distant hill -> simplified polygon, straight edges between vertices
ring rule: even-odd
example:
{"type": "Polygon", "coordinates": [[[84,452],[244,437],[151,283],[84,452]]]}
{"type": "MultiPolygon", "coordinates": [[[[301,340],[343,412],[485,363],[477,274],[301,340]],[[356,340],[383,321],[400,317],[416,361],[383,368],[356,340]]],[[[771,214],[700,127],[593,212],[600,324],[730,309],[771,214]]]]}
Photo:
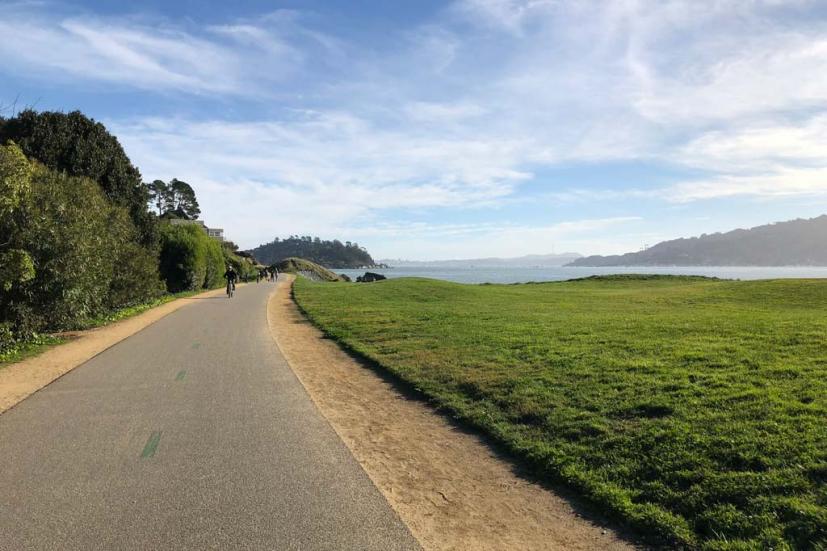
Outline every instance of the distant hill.
{"type": "Polygon", "coordinates": [[[611,256],[591,256],[578,259],[567,265],[592,267],[611,266],[827,266],[827,214],[811,219],[799,219],[760,226],[749,229],[739,229],[725,233],[705,234],[699,237],[685,238],[662,242],[643,251],[611,256]]]}
{"type": "Polygon", "coordinates": [[[422,261],[397,260],[383,259],[381,263],[394,267],[476,267],[480,268],[491,267],[559,267],[582,257],[579,253],[563,253],[559,254],[531,255],[509,258],[498,258],[492,257],[488,258],[422,261]]]}
{"type": "Polygon", "coordinates": [[[277,238],[273,241],[255,248],[248,251],[260,262],[267,265],[271,265],[287,258],[296,257],[308,260],[326,268],[341,269],[371,267],[376,265],[370,254],[356,243],[347,242],[343,243],[337,240],[329,241],[321,240],[317,237],[303,236],[291,236],[286,239],[277,238]]]}

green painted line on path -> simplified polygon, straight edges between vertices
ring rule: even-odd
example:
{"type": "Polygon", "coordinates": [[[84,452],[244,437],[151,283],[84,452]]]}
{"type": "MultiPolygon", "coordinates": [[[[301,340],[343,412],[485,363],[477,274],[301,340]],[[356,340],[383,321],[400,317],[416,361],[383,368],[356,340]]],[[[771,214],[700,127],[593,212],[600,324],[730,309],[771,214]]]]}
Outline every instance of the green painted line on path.
{"type": "Polygon", "coordinates": [[[141,455],[141,459],[149,458],[153,457],[155,453],[159,443],[161,436],[161,431],[154,431],[150,436],[145,446],[141,455]]]}
{"type": "Polygon", "coordinates": [[[200,343],[197,342],[192,345],[193,350],[194,349],[198,349],[200,347],[200,343]]]}
{"type": "Polygon", "coordinates": [[[185,378],[186,374],[186,370],[183,370],[179,371],[175,379],[177,381],[181,381],[185,378]]]}

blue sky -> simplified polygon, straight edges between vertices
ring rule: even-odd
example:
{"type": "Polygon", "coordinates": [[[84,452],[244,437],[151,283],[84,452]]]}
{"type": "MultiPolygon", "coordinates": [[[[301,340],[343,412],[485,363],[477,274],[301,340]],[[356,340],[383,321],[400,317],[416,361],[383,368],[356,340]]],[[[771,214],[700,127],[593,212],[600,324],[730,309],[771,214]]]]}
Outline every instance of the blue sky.
{"type": "Polygon", "coordinates": [[[65,2],[0,0],[0,105],[69,111],[77,108],[107,125],[119,138],[146,180],[178,178],[195,186],[207,224],[224,227],[228,236],[246,248],[292,233],[358,241],[378,258],[441,259],[573,251],[585,254],[626,252],[662,240],[827,213],[827,3],[802,0],[564,1],[560,0],[350,1],[227,1],[65,2]]]}

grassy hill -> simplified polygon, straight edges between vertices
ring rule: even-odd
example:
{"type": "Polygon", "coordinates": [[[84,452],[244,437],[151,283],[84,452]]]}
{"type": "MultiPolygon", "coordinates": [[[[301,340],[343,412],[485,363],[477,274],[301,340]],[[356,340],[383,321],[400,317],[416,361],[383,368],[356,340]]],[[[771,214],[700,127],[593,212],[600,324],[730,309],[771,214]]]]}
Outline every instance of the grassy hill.
{"type": "Polygon", "coordinates": [[[378,285],[331,286],[298,280],[294,292],[299,304],[329,335],[417,388],[443,410],[483,430],[548,479],[566,484],[611,515],[638,529],[644,536],[670,548],[683,546],[710,549],[823,549],[827,542],[827,308],[827,280],[729,281],[677,277],[637,278],[626,276],[544,284],[471,286],[424,279],[393,279],[378,285]]]}
{"type": "Polygon", "coordinates": [[[275,266],[280,272],[302,274],[311,279],[330,282],[335,281],[340,281],[343,279],[333,272],[313,262],[300,258],[287,258],[275,264],[275,266]]]}

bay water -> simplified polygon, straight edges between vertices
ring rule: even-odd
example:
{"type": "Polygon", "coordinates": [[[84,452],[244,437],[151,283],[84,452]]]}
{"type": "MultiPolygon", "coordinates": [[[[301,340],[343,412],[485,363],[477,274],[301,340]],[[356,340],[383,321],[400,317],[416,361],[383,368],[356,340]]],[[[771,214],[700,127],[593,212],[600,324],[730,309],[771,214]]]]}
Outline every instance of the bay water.
{"type": "Polygon", "coordinates": [[[649,274],[694,275],[741,280],[751,280],[785,278],[827,278],[827,267],[662,267],[497,267],[417,267],[396,267],[388,269],[332,270],[337,273],[346,274],[354,280],[367,271],[382,274],[389,278],[408,277],[419,277],[444,280],[461,283],[499,283],[503,284],[567,280],[597,275],[624,274],[649,274]]]}

